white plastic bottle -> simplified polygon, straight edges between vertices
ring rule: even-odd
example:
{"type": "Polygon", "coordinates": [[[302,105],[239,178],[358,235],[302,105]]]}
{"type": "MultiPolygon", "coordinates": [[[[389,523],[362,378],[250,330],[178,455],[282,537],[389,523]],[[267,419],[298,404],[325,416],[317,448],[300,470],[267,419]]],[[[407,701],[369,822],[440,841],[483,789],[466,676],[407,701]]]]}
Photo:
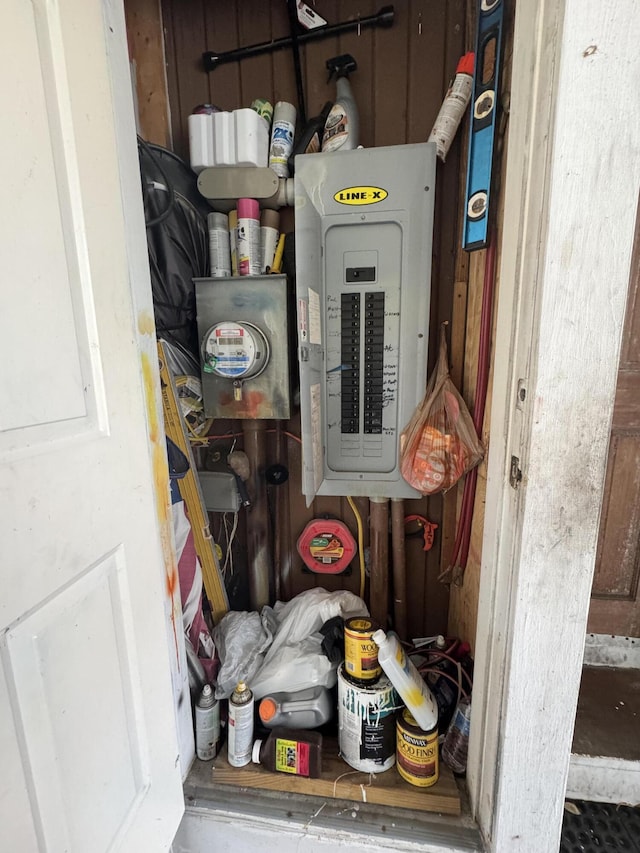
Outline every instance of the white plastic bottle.
{"type": "Polygon", "coordinates": [[[444,162],[459,125],[470,99],[473,86],[474,60],[474,53],[470,52],[464,55],[460,60],[456,69],[456,75],[446,95],[431,132],[428,141],[435,141],[437,148],[437,156],[444,162]]]}
{"type": "Polygon", "coordinates": [[[216,755],[220,736],[220,724],[219,703],[215,698],[211,685],[206,683],[195,707],[195,739],[196,753],[198,758],[205,761],[213,759],[216,755]]]}
{"type": "Polygon", "coordinates": [[[372,638],[379,648],[378,655],[378,660],[385,673],[420,727],[425,731],[430,731],[437,725],[438,719],[437,703],[427,685],[414,665],[405,653],[396,635],[392,633],[388,635],[380,629],[373,633],[372,638]]]}
{"type": "Polygon", "coordinates": [[[228,716],[228,763],[234,767],[243,767],[251,761],[253,742],[254,720],[254,695],[244,682],[239,682],[229,699],[228,716]]]}
{"type": "Polygon", "coordinates": [[[322,152],[330,152],[338,150],[352,150],[358,147],[359,139],[359,116],[357,106],[353,96],[348,76],[350,72],[357,70],[357,63],[351,55],[347,54],[328,60],[326,64],[331,76],[336,75],[336,100],[327,117],[325,124],[322,142],[322,152]]]}

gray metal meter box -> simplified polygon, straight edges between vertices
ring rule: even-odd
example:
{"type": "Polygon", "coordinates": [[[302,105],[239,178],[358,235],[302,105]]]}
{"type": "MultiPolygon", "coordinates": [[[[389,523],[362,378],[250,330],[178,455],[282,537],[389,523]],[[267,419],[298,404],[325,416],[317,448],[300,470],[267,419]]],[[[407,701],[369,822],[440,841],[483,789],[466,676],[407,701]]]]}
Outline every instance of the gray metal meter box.
{"type": "Polygon", "coordinates": [[[425,392],[430,308],[431,268],[436,149],[433,143],[298,156],[295,165],[296,265],[303,452],[303,492],[310,504],[315,494],[411,498],[420,495],[402,479],[399,467],[399,437],[425,392]]]}
{"type": "Polygon", "coordinates": [[[290,366],[287,314],[287,279],[285,275],[253,276],[195,279],[197,323],[200,351],[202,386],[205,413],[207,417],[242,419],[288,419],[290,415],[290,366]]]}

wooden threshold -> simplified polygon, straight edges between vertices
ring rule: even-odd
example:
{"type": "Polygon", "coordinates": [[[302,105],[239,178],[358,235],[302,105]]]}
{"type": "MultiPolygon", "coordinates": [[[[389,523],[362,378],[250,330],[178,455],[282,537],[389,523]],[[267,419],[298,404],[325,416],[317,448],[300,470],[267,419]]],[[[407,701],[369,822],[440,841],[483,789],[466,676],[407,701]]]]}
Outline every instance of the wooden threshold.
{"type": "Polygon", "coordinates": [[[436,784],[428,788],[420,788],[411,785],[401,778],[395,767],[380,774],[372,774],[353,770],[339,757],[337,742],[334,738],[325,738],[323,752],[323,772],[319,779],[310,779],[278,772],[271,772],[258,765],[250,764],[242,768],[231,768],[227,761],[226,746],[212,763],[211,778],[216,785],[226,785],[261,790],[276,791],[369,803],[448,815],[461,815],[460,795],[452,772],[444,765],[440,764],[440,777],[436,784]]]}

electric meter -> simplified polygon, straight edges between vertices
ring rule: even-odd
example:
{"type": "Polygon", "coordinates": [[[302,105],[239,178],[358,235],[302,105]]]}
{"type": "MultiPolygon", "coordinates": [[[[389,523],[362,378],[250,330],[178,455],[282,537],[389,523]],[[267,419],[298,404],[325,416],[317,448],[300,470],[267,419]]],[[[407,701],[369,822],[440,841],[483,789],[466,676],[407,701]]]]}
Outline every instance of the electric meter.
{"type": "Polygon", "coordinates": [[[247,322],[234,322],[222,321],[211,327],[204,335],[202,341],[202,368],[205,373],[213,373],[221,377],[233,380],[254,378],[264,371],[269,359],[269,344],[264,334],[257,326],[247,322]]]}
{"type": "Polygon", "coordinates": [[[289,334],[287,312],[288,296],[286,275],[250,276],[195,279],[197,317],[204,410],[206,417],[240,419],[288,419],[291,415],[289,334]]]}

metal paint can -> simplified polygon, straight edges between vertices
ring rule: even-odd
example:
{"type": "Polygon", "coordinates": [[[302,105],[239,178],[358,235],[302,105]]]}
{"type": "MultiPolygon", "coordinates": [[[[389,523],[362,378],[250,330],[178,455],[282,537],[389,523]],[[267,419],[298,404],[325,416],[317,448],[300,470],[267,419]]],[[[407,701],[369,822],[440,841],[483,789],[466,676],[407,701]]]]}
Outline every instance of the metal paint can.
{"type": "Polygon", "coordinates": [[[438,729],[437,725],[429,731],[425,731],[419,727],[409,710],[405,708],[397,717],[396,729],[397,771],[409,783],[418,787],[428,787],[436,783],[439,777],[438,738],[438,729]]]}
{"type": "Polygon", "coordinates": [[[390,769],[396,761],[396,732],[395,713],[399,705],[397,694],[386,676],[382,676],[376,685],[364,687],[351,683],[341,666],[338,675],[338,693],[339,747],[341,756],[352,768],[363,772],[378,773],[390,769]]]}
{"type": "Polygon", "coordinates": [[[378,662],[378,647],[372,638],[372,634],[380,627],[375,621],[367,617],[354,617],[346,620],[344,628],[345,656],[345,673],[348,679],[354,683],[366,686],[377,682],[383,672],[378,662]]]}

